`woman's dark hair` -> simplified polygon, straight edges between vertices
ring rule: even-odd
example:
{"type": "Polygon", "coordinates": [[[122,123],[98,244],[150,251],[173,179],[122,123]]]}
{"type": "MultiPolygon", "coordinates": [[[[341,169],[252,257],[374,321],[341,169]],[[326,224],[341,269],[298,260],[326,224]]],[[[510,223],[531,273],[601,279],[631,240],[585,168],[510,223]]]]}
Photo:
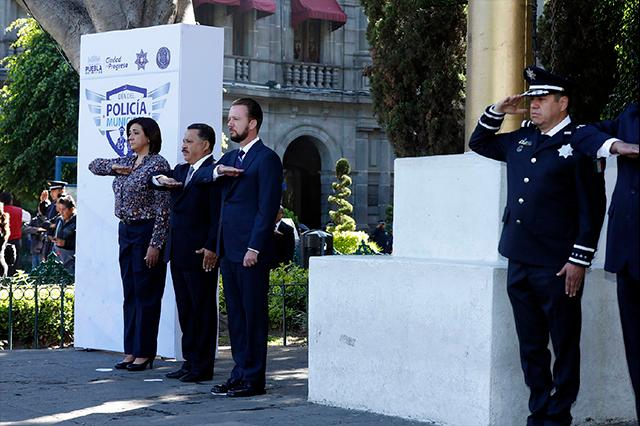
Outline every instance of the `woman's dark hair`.
{"type": "Polygon", "coordinates": [[[60,197],[57,201],[57,203],[59,203],[63,205],[67,208],[69,209],[74,208],[76,207],[76,203],[74,199],[71,195],[66,195],[62,197],[60,197]]]}
{"type": "Polygon", "coordinates": [[[143,130],[144,135],[148,137],[150,142],[149,145],[149,154],[157,154],[160,152],[162,143],[161,136],[161,132],[159,126],[156,121],[151,118],[147,117],[138,117],[131,120],[127,123],[126,135],[129,135],[130,128],[133,124],[137,124],[141,126],[143,130]]]}

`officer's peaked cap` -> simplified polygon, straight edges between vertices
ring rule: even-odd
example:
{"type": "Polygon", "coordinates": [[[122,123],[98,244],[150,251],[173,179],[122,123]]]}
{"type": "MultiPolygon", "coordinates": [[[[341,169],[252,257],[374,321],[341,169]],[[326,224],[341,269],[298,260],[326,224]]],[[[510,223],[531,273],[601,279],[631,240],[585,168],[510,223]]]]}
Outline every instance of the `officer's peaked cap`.
{"type": "Polygon", "coordinates": [[[523,96],[544,96],[555,93],[562,93],[567,94],[571,91],[572,85],[571,81],[568,79],[559,75],[554,74],[542,68],[534,66],[530,66],[524,69],[523,74],[525,79],[529,84],[529,89],[523,93],[523,96]]]}
{"type": "Polygon", "coordinates": [[[68,183],[64,181],[51,180],[47,181],[50,190],[59,189],[63,189],[68,183]]]}

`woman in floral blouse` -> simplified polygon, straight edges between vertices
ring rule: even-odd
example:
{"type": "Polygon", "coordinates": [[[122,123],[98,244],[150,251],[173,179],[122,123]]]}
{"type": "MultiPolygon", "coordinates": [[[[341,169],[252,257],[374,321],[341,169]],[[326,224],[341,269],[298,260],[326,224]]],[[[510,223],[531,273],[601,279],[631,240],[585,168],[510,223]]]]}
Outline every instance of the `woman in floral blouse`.
{"type": "Polygon", "coordinates": [[[161,258],[161,251],[167,238],[170,196],[169,192],[151,189],[149,185],[150,178],[154,173],[170,171],[169,163],[159,154],[161,146],[161,133],[158,124],[151,118],[141,117],[130,120],[127,126],[128,143],[133,154],[113,159],[97,159],[91,162],[89,169],[93,174],[114,176],[113,189],[115,196],[115,215],[119,220],[119,260],[124,293],[124,359],[116,364],[115,368],[136,371],[144,370],[148,366],[152,368],[156,352],[161,303],[165,283],[166,265],[161,258]]]}

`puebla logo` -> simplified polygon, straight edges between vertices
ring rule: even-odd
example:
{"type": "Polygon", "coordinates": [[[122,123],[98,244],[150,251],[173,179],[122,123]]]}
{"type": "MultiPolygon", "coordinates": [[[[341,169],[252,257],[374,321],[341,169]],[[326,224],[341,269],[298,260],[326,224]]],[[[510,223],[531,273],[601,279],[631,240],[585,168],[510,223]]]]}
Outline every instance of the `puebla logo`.
{"type": "Polygon", "coordinates": [[[157,121],[161,111],[165,106],[170,88],[170,82],[150,91],[145,88],[130,85],[126,85],[107,91],[105,95],[86,89],[85,94],[88,103],[88,107],[98,131],[104,136],[114,151],[120,156],[127,156],[132,152],[127,139],[126,126],[129,121],[136,117],[150,117],[157,121]]]}
{"type": "Polygon", "coordinates": [[[161,69],[165,69],[169,66],[170,62],[171,55],[170,54],[170,50],[166,47],[161,47],[158,51],[156,57],[156,62],[157,66],[161,69]]]}

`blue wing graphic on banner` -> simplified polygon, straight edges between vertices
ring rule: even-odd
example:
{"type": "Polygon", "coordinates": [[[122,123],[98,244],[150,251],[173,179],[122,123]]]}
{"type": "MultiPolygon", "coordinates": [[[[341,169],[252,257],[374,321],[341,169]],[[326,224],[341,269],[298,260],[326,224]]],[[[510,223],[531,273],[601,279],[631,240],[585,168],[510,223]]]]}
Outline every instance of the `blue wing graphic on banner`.
{"type": "Polygon", "coordinates": [[[171,84],[167,83],[153,90],[142,87],[127,84],[110,90],[103,94],[86,89],[85,94],[89,111],[98,131],[104,136],[111,147],[119,156],[125,156],[131,154],[131,149],[127,140],[126,129],[127,122],[136,117],[151,117],[158,122],[161,112],[165,107],[171,84]]]}

